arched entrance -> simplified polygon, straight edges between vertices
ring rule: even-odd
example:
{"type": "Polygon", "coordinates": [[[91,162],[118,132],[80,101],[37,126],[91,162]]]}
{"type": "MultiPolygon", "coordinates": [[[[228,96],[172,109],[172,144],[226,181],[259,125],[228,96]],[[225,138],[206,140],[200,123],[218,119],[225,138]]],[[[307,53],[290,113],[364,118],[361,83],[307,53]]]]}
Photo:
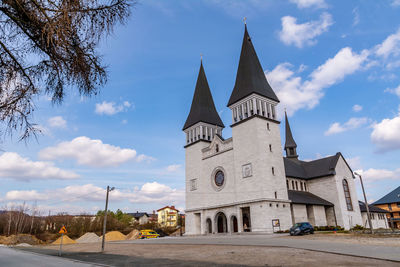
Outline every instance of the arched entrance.
{"type": "Polygon", "coordinates": [[[238,221],[236,216],[232,216],[231,219],[231,231],[235,233],[238,232],[238,221]]]}
{"type": "Polygon", "coordinates": [[[206,221],[207,233],[212,233],[212,222],[210,218],[209,217],[206,221]]]}
{"type": "Polygon", "coordinates": [[[216,215],[216,219],[217,231],[219,233],[226,233],[227,231],[227,220],[225,214],[221,212],[220,212],[216,215]]]}

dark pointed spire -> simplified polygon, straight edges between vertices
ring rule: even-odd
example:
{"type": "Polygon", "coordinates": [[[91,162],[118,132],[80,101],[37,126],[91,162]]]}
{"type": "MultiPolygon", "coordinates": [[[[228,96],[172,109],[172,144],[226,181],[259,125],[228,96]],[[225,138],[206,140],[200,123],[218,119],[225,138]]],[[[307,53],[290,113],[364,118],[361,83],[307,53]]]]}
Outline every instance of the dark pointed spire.
{"type": "Polygon", "coordinates": [[[273,90],[266,79],[265,74],[257,56],[250,37],[247,30],[247,26],[245,23],[245,30],[243,40],[242,47],[236,79],[235,85],[228,103],[228,107],[229,106],[253,93],[255,93],[273,100],[279,102],[279,100],[275,94],[273,90]]]}
{"type": "Polygon", "coordinates": [[[190,112],[184,125],[183,130],[184,130],[195,124],[199,122],[209,123],[210,124],[219,126],[224,127],[224,125],[216,110],[204,70],[203,65],[201,59],[201,63],[197,81],[193,98],[191,106],[190,112]]]}
{"type": "Polygon", "coordinates": [[[298,156],[296,151],[297,145],[293,138],[287,115],[285,110],[285,136],[286,134],[285,146],[284,148],[286,152],[286,155],[289,159],[290,157],[294,158],[297,158],[298,156]]]}

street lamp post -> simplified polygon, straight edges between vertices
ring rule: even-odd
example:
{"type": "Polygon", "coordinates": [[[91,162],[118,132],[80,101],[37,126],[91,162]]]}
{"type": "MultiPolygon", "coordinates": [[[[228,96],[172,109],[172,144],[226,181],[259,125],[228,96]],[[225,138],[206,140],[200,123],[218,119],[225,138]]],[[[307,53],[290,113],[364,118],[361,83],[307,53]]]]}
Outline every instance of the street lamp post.
{"type": "Polygon", "coordinates": [[[360,179],[362,189],[365,203],[367,214],[368,222],[370,227],[371,233],[371,234],[375,233],[373,231],[373,227],[372,225],[370,213],[368,204],[365,192],[362,179],[362,176],[356,172],[353,173],[358,176],[360,179]]]}
{"type": "Polygon", "coordinates": [[[102,244],[102,254],[104,251],[105,244],[106,226],[107,220],[108,206],[109,192],[113,191],[115,188],[116,187],[109,188],[111,187],[107,186],[106,198],[105,209],[103,225],[103,229],[102,244]]]}

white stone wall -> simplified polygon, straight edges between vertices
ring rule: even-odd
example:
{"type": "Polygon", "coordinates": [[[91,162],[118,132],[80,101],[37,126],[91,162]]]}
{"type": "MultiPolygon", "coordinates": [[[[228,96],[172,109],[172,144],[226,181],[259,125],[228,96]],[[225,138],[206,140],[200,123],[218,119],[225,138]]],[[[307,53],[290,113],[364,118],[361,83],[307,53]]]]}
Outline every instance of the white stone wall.
{"type": "Polygon", "coordinates": [[[210,144],[208,142],[201,141],[186,147],[185,152],[186,163],[185,164],[186,188],[186,194],[185,198],[186,202],[186,209],[191,209],[201,207],[205,205],[205,194],[209,192],[204,187],[205,183],[205,179],[202,173],[203,168],[202,159],[202,154],[201,150],[206,147],[210,144]],[[197,179],[197,190],[191,191],[191,179],[197,179]]]}
{"type": "Polygon", "coordinates": [[[360,211],[356,189],[354,180],[352,177],[352,173],[346,164],[342,157],[340,157],[337,164],[336,169],[336,174],[334,177],[336,184],[338,194],[338,198],[339,202],[337,206],[335,202],[335,208],[338,224],[342,226],[346,229],[350,229],[356,225],[362,225],[361,213],[360,211]],[[343,187],[343,179],[347,180],[350,191],[351,199],[352,201],[353,211],[348,211],[345,198],[343,187]]]}
{"type": "MultiPolygon", "coordinates": [[[[379,218],[379,213],[370,213],[373,217],[372,219],[371,217],[371,222],[374,229],[380,229],[378,228],[388,229],[389,227],[389,225],[387,221],[386,214],[383,214],[383,218],[379,218]]],[[[368,217],[366,212],[361,212],[363,224],[361,225],[369,229],[368,217]]]]}
{"type": "Polygon", "coordinates": [[[294,217],[294,223],[304,222],[308,222],[307,212],[306,205],[302,204],[292,204],[293,214],[292,214],[294,217]]]}
{"type": "Polygon", "coordinates": [[[335,170],[336,171],[336,175],[318,178],[307,181],[308,191],[334,204],[337,224],[347,229],[354,227],[357,224],[361,225],[362,221],[356,191],[354,179],[352,177],[352,173],[346,164],[342,157],[340,157],[335,170]],[[353,207],[353,211],[348,211],[347,209],[342,182],[345,177],[349,186],[353,207]]]}
{"type": "Polygon", "coordinates": [[[315,222],[313,226],[327,226],[327,222],[326,218],[325,207],[323,206],[317,205],[313,205],[313,209],[315,220],[315,222]]]}
{"type": "Polygon", "coordinates": [[[259,118],[255,117],[233,127],[232,130],[234,153],[234,163],[237,193],[236,197],[238,201],[242,201],[263,198],[275,199],[275,192],[277,192],[277,199],[287,200],[286,178],[284,169],[281,144],[279,124],[259,118]],[[242,166],[251,163],[253,176],[246,178],[242,178],[242,166]],[[270,143],[272,147],[272,153],[269,148],[270,143]],[[274,174],[272,174],[272,167],[274,167],[274,174]],[[266,128],[268,123],[270,131],[266,128]]]}

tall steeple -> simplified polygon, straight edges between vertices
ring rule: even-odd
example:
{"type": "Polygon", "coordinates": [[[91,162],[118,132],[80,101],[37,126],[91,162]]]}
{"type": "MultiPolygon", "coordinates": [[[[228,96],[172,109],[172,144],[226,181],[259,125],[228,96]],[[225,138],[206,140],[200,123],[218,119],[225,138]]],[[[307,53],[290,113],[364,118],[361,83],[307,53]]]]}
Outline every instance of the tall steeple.
{"type": "Polygon", "coordinates": [[[297,152],[296,151],[297,145],[293,138],[287,115],[285,110],[285,136],[286,134],[285,146],[284,148],[286,152],[286,157],[289,158],[298,158],[297,152]]]}
{"type": "Polygon", "coordinates": [[[262,117],[276,121],[276,116],[275,107],[280,102],[267,80],[254,48],[252,41],[247,30],[247,24],[245,28],[241,51],[235,84],[227,106],[232,110],[232,114],[233,124],[253,116],[262,117]]]}
{"type": "Polygon", "coordinates": [[[245,30],[242,45],[241,53],[237,73],[235,85],[228,103],[228,106],[230,106],[236,102],[254,93],[265,97],[274,101],[279,102],[279,100],[271,87],[266,79],[265,74],[256,53],[251,39],[248,33],[247,29],[247,25],[245,25],[245,30]]]}
{"type": "Polygon", "coordinates": [[[200,140],[210,141],[214,134],[221,134],[224,125],[216,109],[208,83],[203,66],[202,60],[201,63],[196,85],[190,111],[185,123],[183,129],[187,134],[187,144],[200,140]]]}

